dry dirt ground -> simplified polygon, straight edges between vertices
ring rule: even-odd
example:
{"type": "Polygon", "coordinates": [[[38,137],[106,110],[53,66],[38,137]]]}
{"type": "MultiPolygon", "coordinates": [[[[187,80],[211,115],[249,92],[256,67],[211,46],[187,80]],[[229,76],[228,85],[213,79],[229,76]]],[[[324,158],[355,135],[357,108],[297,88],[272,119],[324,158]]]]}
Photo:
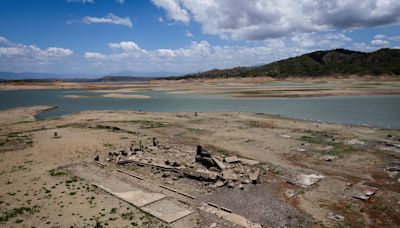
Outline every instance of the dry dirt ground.
{"type": "Polygon", "coordinates": [[[267,227],[400,227],[400,176],[398,171],[400,164],[400,131],[354,126],[348,126],[288,119],[268,115],[249,113],[170,113],[159,113],[128,111],[88,111],[47,120],[35,120],[34,115],[43,110],[51,108],[42,106],[0,111],[0,226],[5,227],[103,227],[240,227],[244,219],[252,222],[253,226],[261,225],[267,227]],[[108,155],[131,147],[138,148],[140,143],[145,149],[141,153],[143,163],[163,165],[178,162],[180,167],[197,168],[202,166],[195,162],[196,146],[201,145],[213,155],[222,159],[231,155],[259,161],[258,165],[248,166],[225,162],[239,176],[245,178],[247,172],[260,170],[259,183],[253,184],[239,180],[220,186],[211,181],[194,180],[171,171],[155,168],[147,165],[117,164],[108,155]],[[134,206],[94,185],[100,183],[117,188],[134,188],[149,192],[165,194],[166,198],[176,204],[193,211],[193,213],[169,224],[134,206]],[[358,192],[357,187],[362,185],[379,189],[366,201],[354,197],[358,192]],[[231,213],[206,207],[209,202],[228,209],[231,213]],[[194,199],[166,189],[161,186],[175,189],[194,197],[194,199]],[[117,171],[118,168],[141,178],[137,179],[117,171]],[[153,137],[159,142],[158,146],[151,146],[153,137]],[[97,155],[103,166],[93,161],[97,155]]]}
{"type": "MultiPolygon", "coordinates": [[[[213,79],[168,80],[155,80],[140,84],[125,82],[77,83],[56,81],[54,82],[6,82],[0,83],[0,90],[41,89],[83,89],[96,90],[111,93],[104,95],[109,97],[126,98],[148,98],[138,95],[128,95],[127,92],[132,92],[154,90],[168,91],[174,93],[191,93],[214,94],[222,94],[226,96],[244,98],[263,98],[286,97],[292,98],[299,97],[343,96],[360,95],[400,95],[400,82],[398,77],[384,76],[380,77],[356,76],[348,76],[346,77],[329,77],[307,78],[297,78],[275,79],[268,77],[213,79]]],[[[71,98],[84,98],[77,95],[66,95],[71,98]]]]}

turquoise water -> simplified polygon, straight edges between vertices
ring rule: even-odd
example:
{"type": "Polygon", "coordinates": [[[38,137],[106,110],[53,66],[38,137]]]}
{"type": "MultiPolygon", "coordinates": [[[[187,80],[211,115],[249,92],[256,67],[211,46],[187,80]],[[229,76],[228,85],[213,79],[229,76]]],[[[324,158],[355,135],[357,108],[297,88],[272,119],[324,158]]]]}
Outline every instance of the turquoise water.
{"type": "Polygon", "coordinates": [[[0,109],[5,109],[24,106],[43,105],[52,105],[60,107],[54,110],[42,113],[38,115],[39,119],[54,117],[86,110],[109,110],[113,109],[118,110],[137,110],[163,112],[178,112],[183,111],[198,112],[221,111],[250,112],[273,114],[299,119],[316,120],[325,122],[349,124],[364,124],[372,126],[387,128],[400,128],[400,96],[352,96],[332,97],[310,98],[287,98],[253,99],[230,98],[219,95],[189,94],[174,94],[158,91],[154,91],[137,93],[151,96],[151,99],[128,99],[106,98],[97,96],[101,94],[85,90],[18,90],[14,91],[0,91],[0,109]],[[70,94],[95,96],[88,98],[81,98],[77,99],[63,97],[70,94]]]}

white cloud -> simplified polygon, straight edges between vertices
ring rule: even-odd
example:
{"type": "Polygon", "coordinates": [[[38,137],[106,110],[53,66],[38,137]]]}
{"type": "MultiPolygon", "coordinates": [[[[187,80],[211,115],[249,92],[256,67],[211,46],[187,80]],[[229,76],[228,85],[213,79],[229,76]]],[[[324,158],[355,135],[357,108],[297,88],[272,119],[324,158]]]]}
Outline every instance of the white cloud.
{"type": "Polygon", "coordinates": [[[124,4],[125,0],[116,0],[116,2],[120,4],[124,4]]]}
{"type": "Polygon", "coordinates": [[[125,51],[136,51],[145,52],[145,50],[141,49],[135,42],[129,41],[121,41],[123,42],[115,43],[109,43],[108,46],[113,49],[121,49],[125,51]]]}
{"type": "Polygon", "coordinates": [[[56,59],[66,57],[72,55],[73,51],[69,49],[56,47],[50,47],[46,49],[41,49],[34,45],[15,44],[3,37],[0,37],[0,43],[2,43],[6,46],[0,48],[0,57],[19,57],[45,60],[56,59]]]}
{"type": "Polygon", "coordinates": [[[395,43],[400,41],[400,36],[390,36],[381,34],[376,34],[371,42],[371,45],[378,47],[386,47],[390,46],[391,43],[395,43]]]}
{"type": "Polygon", "coordinates": [[[40,48],[35,45],[29,45],[17,43],[13,43],[5,38],[0,36],[0,69],[13,71],[26,70],[30,71],[40,66],[47,65],[51,65],[52,63],[73,55],[74,52],[70,49],[57,47],[49,47],[44,49],[40,48]]]}
{"type": "Polygon", "coordinates": [[[160,8],[162,8],[166,10],[169,18],[174,20],[177,21],[182,22],[186,24],[190,21],[190,18],[187,10],[181,7],[183,6],[180,5],[180,1],[172,0],[152,0],[153,4],[154,4],[160,8]]]}
{"type": "Polygon", "coordinates": [[[389,42],[387,40],[375,39],[371,41],[371,44],[375,46],[385,46],[389,45],[389,42]]]}
{"type": "Polygon", "coordinates": [[[200,23],[205,34],[217,35],[223,38],[251,40],[259,40],[287,36],[299,33],[304,33],[346,29],[350,29],[391,24],[396,24],[400,22],[400,1],[396,0],[317,0],[313,1],[307,0],[300,0],[296,1],[290,0],[216,0],[212,1],[208,0],[152,0],[153,4],[165,10],[170,19],[187,24],[192,20],[200,23]]]}
{"type": "Polygon", "coordinates": [[[9,45],[13,44],[12,43],[8,41],[9,40],[4,37],[0,36],[0,44],[9,45]]]}
{"type": "Polygon", "coordinates": [[[94,52],[86,52],[84,56],[86,57],[84,58],[91,59],[96,59],[101,60],[106,59],[106,56],[100,53],[94,52]]]}
{"type": "Polygon", "coordinates": [[[120,25],[128,26],[128,27],[132,28],[133,24],[129,17],[122,18],[111,13],[110,12],[107,16],[103,17],[97,17],[85,16],[82,20],[83,22],[87,24],[100,23],[104,23],[120,25]]]}
{"type": "Polygon", "coordinates": [[[189,31],[187,31],[186,34],[187,37],[193,37],[193,34],[189,31]]]}
{"type": "Polygon", "coordinates": [[[177,56],[177,54],[174,50],[170,49],[159,49],[155,51],[155,55],[162,58],[172,58],[177,56]]]}

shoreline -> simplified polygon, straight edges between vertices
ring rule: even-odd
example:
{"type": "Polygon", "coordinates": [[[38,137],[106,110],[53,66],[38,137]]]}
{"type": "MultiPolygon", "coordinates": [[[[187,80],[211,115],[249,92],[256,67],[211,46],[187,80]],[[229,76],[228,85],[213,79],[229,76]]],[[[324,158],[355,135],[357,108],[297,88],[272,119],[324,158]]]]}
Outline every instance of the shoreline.
{"type": "MultiPolygon", "coordinates": [[[[400,127],[396,128],[388,127],[381,127],[376,125],[362,124],[355,124],[325,121],[310,119],[305,119],[289,117],[278,114],[274,114],[255,112],[225,111],[209,111],[205,112],[197,112],[199,114],[203,113],[210,114],[218,114],[222,115],[227,114],[240,114],[242,113],[252,115],[258,115],[266,117],[279,119],[281,120],[296,121],[311,124],[325,124],[336,125],[346,127],[363,127],[378,130],[400,130],[400,127]]],[[[180,115],[178,114],[190,115],[196,112],[191,112],[186,111],[180,112],[169,112],[151,111],[147,111],[127,109],[115,109],[93,110],[83,110],[76,112],[72,113],[68,113],[57,116],[48,117],[39,119],[38,120],[36,116],[42,113],[53,110],[58,108],[58,106],[53,106],[52,108],[40,110],[35,116],[36,120],[44,121],[49,120],[66,117],[77,115],[84,113],[97,112],[132,112],[148,114],[169,114],[174,115],[172,114],[180,115]]],[[[17,107],[12,109],[28,108],[31,106],[25,106],[23,107],[17,107]]],[[[0,112],[9,110],[11,109],[0,109],[0,112]]]]}

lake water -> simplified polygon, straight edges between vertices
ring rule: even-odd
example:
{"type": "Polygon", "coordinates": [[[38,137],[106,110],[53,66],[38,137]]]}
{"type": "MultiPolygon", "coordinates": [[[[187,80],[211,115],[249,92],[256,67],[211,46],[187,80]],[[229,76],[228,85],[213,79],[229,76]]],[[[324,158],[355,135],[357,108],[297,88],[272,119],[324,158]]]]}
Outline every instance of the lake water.
{"type": "Polygon", "coordinates": [[[123,99],[99,97],[100,93],[84,90],[18,90],[14,91],[0,91],[0,109],[5,109],[24,106],[43,105],[52,105],[60,107],[54,110],[42,113],[38,115],[39,119],[54,117],[86,110],[104,110],[104,109],[153,111],[160,112],[178,112],[182,111],[199,112],[220,111],[251,112],[273,114],[300,119],[315,120],[334,123],[353,124],[363,124],[386,128],[400,128],[400,96],[354,96],[332,97],[310,98],[283,98],[261,99],[251,99],[231,98],[220,95],[188,94],[175,94],[158,91],[154,91],[137,93],[151,96],[151,99],[123,99]],[[72,94],[77,95],[84,95],[95,96],[88,98],[68,98],[63,96],[72,94]]]}

